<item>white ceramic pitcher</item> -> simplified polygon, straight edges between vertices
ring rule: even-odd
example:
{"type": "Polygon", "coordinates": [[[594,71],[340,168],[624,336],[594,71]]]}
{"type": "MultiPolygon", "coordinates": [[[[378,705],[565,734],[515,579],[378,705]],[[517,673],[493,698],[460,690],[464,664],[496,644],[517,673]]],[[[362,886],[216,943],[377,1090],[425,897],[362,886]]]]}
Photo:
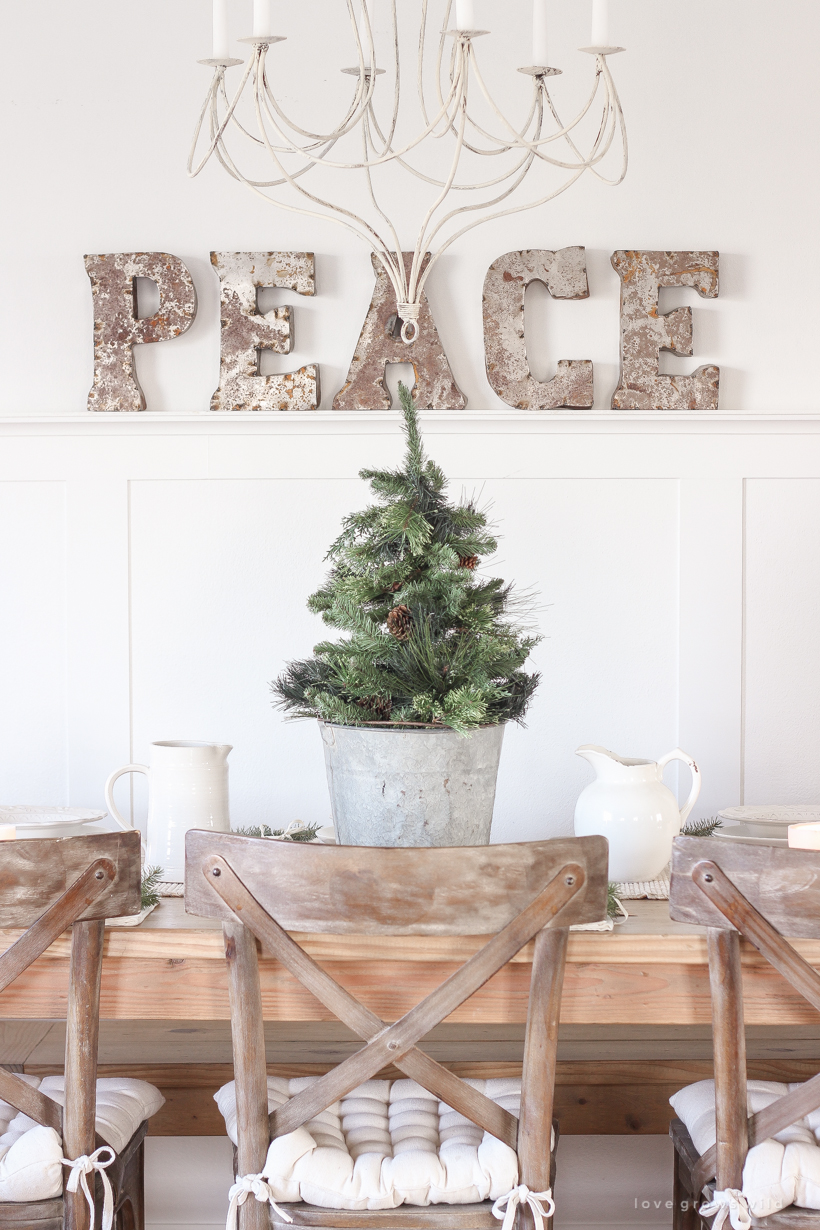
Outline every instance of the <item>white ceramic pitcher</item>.
{"type": "Polygon", "coordinates": [[[227,757],[232,749],[231,745],[192,741],[160,741],[152,744],[151,766],[132,764],[124,766],[110,775],[105,786],[106,805],[113,819],[126,831],[132,827],[118,811],[113,798],[113,785],[122,774],[141,772],[149,778],[149,805],[145,864],[163,867],[165,882],[181,882],[184,878],[184,845],[187,829],[195,828],[226,832],[230,831],[227,757]]]}
{"type": "Polygon", "coordinates": [[[672,750],[657,762],[623,758],[598,745],[583,745],[575,753],[587,760],[596,771],[596,780],[581,793],[575,808],[575,835],[603,835],[609,840],[609,880],[618,882],[652,880],[661,873],[670,859],[673,839],[677,836],[695,804],[701,788],[701,774],[694,760],[680,749],[672,750]],[[692,787],[685,806],[680,810],[673,794],[663,783],[662,776],[665,766],[675,759],[685,762],[692,772],[692,787]]]}

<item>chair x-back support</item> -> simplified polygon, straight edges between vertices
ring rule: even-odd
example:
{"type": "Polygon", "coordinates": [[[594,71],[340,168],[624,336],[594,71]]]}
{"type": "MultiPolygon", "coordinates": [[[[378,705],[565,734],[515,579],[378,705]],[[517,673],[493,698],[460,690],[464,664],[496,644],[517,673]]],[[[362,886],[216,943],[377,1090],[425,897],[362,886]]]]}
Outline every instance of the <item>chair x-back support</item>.
{"type": "MultiPolygon", "coordinates": [[[[714,1057],[716,1145],[699,1156],[683,1122],[674,1119],[669,1130],[675,1146],[675,1230],[692,1230],[719,1217],[724,1221],[732,1198],[724,1193],[740,1192],[748,1149],[775,1135],[820,1107],[820,1074],[747,1118],[747,1084],[740,939],[745,938],[813,1007],[820,1011],[820,976],[783,937],[820,938],[820,853],[699,838],[677,838],[673,850],[670,901],[672,920],[707,926],[714,1057]],[[708,1215],[701,1217],[695,1209],[706,1188],[708,1215]]],[[[787,1226],[795,1230],[820,1230],[820,1212],[792,1207],[750,1221],[754,1226],[787,1226]]],[[[735,1198],[733,1219],[745,1223],[748,1212],[735,1198]]]]}
{"type": "MultiPolygon", "coordinates": [[[[105,918],[140,913],[140,834],[136,831],[74,838],[8,841],[0,843],[0,928],[27,928],[21,937],[0,956],[0,991],[4,990],[70,927],[71,949],[66,1028],[65,1075],[65,1108],[9,1071],[0,1067],[0,1098],[44,1127],[52,1127],[61,1138],[64,1158],[71,1162],[90,1157],[105,1143],[95,1136],[96,1089],[100,990],[105,918]]],[[[82,1185],[87,1186],[93,1200],[97,1167],[104,1166],[115,1193],[113,1214],[125,1230],[139,1230],[143,1223],[142,1194],[142,1148],[144,1124],[113,1163],[101,1153],[83,1176],[77,1166],[66,1177],[64,1195],[50,1200],[0,1204],[0,1226],[33,1227],[42,1230],[89,1230],[92,1217],[82,1185]]]]}
{"type": "MultiPolygon", "coordinates": [[[[486,847],[406,848],[337,847],[283,843],[191,830],[186,839],[186,910],[191,914],[222,919],[229,973],[238,1130],[237,1181],[261,1173],[270,1141],[296,1129],[390,1065],[517,1152],[520,1186],[506,1206],[523,1230],[541,1219],[527,1202],[523,1184],[551,1208],[551,1142],[557,1036],[569,925],[599,921],[606,915],[608,845],[603,837],[588,837],[486,847]],[[415,1044],[482,986],[532,939],[534,944],[519,1119],[426,1055],[415,1044]],[[394,1024],[387,1024],[328,975],[287,932],[373,935],[488,936],[488,942],[423,1001],[394,1024]],[[255,939],[367,1045],[268,1116],[262,1005],[255,939]]],[[[468,1205],[400,1206],[394,1209],[357,1212],[289,1202],[287,1212],[295,1225],[338,1227],[401,1227],[412,1230],[447,1224],[453,1230],[498,1230],[490,1202],[468,1205]]],[[[242,1230],[283,1224],[275,1210],[250,1198],[240,1208],[242,1230]]]]}

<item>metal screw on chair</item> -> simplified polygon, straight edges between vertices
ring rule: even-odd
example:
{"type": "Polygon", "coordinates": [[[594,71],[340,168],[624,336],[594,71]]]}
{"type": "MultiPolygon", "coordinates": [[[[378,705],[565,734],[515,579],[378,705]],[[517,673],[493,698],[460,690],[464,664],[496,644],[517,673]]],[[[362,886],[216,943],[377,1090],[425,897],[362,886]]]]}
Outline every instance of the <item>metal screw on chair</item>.
{"type": "Polygon", "coordinates": [[[397,1050],[399,1046],[398,1042],[394,1040],[387,1042],[387,1049],[393,1050],[397,1050]]]}
{"type": "Polygon", "coordinates": [[[575,883],[575,878],[572,874],[565,877],[565,882],[567,886],[573,886],[575,883]]]}
{"type": "Polygon", "coordinates": [[[711,873],[706,873],[703,878],[706,883],[712,883],[714,878],[711,873]]]}
{"type": "Polygon", "coordinates": [[[217,867],[214,867],[212,871],[213,876],[218,878],[221,874],[221,869],[217,867]]]}
{"type": "Polygon", "coordinates": [[[98,880],[102,880],[105,874],[102,869],[98,869],[95,874],[95,878],[98,880]]]}

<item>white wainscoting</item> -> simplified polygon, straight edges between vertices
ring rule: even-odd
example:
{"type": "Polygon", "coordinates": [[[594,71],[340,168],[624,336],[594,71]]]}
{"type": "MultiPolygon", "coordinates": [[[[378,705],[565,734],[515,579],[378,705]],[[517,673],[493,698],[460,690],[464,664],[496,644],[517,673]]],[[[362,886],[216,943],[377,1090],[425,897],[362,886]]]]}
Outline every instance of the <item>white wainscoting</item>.
{"type": "MultiPolygon", "coordinates": [[[[148,758],[152,739],[197,738],[230,742],[233,823],[328,819],[320,741],[312,723],[285,723],[270,705],[267,685],[289,658],[308,654],[324,628],[305,608],[305,598],[324,574],[323,556],[344,515],[366,501],[360,466],[397,462],[401,448],[395,414],[180,416],[160,414],[0,420],[0,734],[0,801],[100,805],[105,777],[116,765],[148,758]]],[[[534,656],[544,678],[526,728],[508,730],[499,784],[494,839],[525,839],[571,831],[573,804],[590,771],[572,752],[580,742],[600,742],[628,755],[656,757],[679,743],[699,760],[705,777],[699,815],[736,803],[820,801],[818,608],[820,593],[820,417],[505,413],[425,414],[428,449],[451,477],[453,491],[475,491],[501,523],[497,573],[538,591],[545,639],[534,656]]],[[[145,816],[144,787],[134,785],[135,816],[145,816]]],[[[128,807],[128,783],[121,785],[121,807],[128,807]]]]}

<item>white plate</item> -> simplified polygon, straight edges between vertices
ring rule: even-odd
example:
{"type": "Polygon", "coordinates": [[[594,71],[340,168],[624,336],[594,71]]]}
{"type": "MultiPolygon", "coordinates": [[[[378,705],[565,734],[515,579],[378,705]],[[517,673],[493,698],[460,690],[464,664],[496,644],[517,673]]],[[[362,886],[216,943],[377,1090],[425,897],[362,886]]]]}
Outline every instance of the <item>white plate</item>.
{"type": "Polygon", "coordinates": [[[794,824],[820,821],[820,805],[750,805],[727,808],[719,813],[720,818],[735,826],[724,835],[738,838],[744,836],[783,845],[788,845],[787,830],[789,825],[794,824]]]}
{"type": "Polygon", "coordinates": [[[739,825],[731,829],[718,830],[713,834],[714,838],[739,842],[749,844],[775,846],[788,848],[788,836],[772,835],[760,835],[751,831],[744,826],[739,825]]]}
{"type": "Polygon", "coordinates": [[[0,825],[15,825],[18,839],[65,837],[83,835],[90,832],[89,826],[106,818],[108,812],[78,808],[25,805],[0,805],[0,825]]]}

